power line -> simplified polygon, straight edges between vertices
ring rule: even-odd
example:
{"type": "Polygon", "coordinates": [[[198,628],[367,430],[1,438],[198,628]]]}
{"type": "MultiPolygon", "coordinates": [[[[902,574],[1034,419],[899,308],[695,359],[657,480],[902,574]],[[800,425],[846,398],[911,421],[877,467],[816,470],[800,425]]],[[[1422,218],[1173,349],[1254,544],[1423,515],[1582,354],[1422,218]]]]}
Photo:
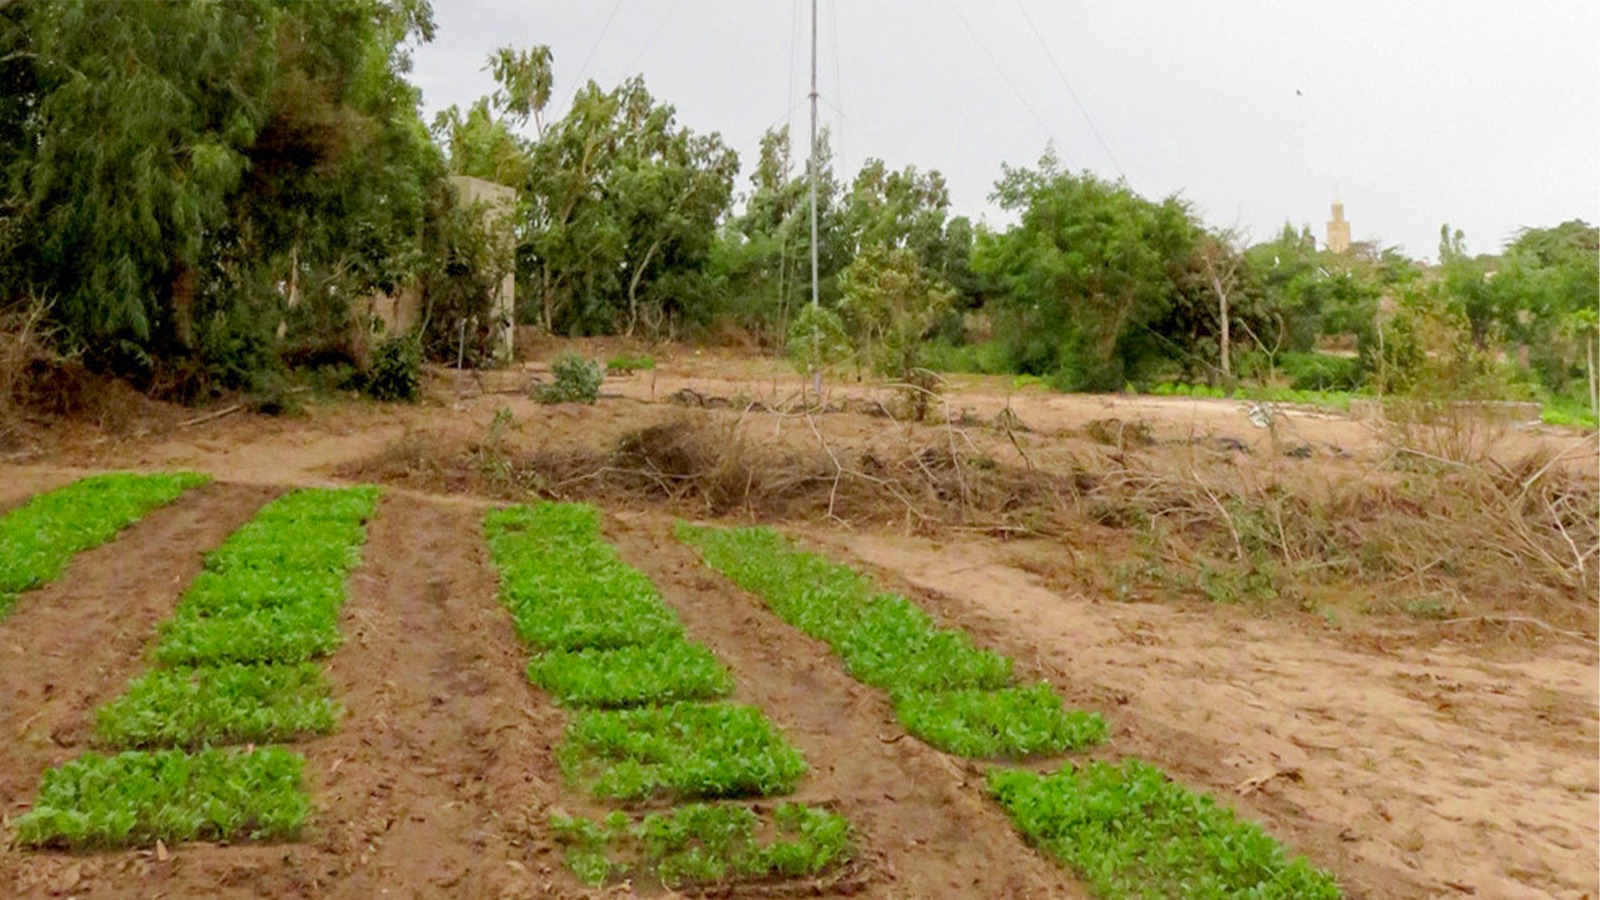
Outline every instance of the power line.
{"type": "Polygon", "coordinates": [[[654,31],[636,54],[630,63],[627,70],[628,75],[633,74],[640,60],[660,36],[666,25],[681,5],[682,0],[677,0],[658,23],[654,31]]]}
{"type": "Polygon", "coordinates": [[[618,0],[613,6],[600,32],[585,57],[566,100],[565,106],[570,109],[576,94],[583,83],[583,77],[586,73],[600,44],[604,39],[622,4],[622,0],[618,0]]]}
{"type": "Polygon", "coordinates": [[[972,40],[979,48],[1002,79],[1021,103],[1030,113],[1056,146],[1056,150],[1071,168],[1076,165],[1066,152],[1054,130],[1036,109],[1001,65],[998,59],[980,38],[954,2],[948,2],[947,6],[954,14],[972,40]]]}
{"type": "Polygon", "coordinates": [[[1120,176],[1126,181],[1126,175],[1098,128],[1065,74],[1063,68],[1045,41],[1036,24],[1027,11],[1021,0],[1013,0],[1032,31],[1041,48],[1052,65],[1058,77],[1087,123],[1093,135],[1120,176]]]}

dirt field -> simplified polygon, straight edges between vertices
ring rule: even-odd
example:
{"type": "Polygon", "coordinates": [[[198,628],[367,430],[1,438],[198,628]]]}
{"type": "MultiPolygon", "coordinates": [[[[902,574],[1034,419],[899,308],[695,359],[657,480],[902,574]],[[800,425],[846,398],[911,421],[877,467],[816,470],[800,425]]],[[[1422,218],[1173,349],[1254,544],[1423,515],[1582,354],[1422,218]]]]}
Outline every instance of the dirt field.
{"type": "MultiPolygon", "coordinates": [[[[674,493],[672,472],[624,502],[621,484],[577,467],[644,429],[691,421],[773,447],[888,461],[875,480],[891,485],[901,449],[962,441],[961,454],[992,459],[998,471],[1080,472],[1086,460],[1127,453],[1134,439],[1176,454],[1220,455],[1243,474],[1268,467],[1316,482],[1372,476],[1393,452],[1378,428],[1323,411],[1288,410],[1275,430],[1252,427],[1244,403],[1168,398],[1073,397],[1012,390],[998,379],[962,379],[946,396],[951,419],[974,428],[903,424],[872,411],[893,392],[847,382],[834,391],[854,403],[817,417],[786,412],[801,383],[780,364],[726,353],[660,353],[658,370],[608,380],[598,406],[537,406],[524,390],[541,369],[434,380],[431,399],[417,407],[382,407],[352,400],[312,402],[305,417],[272,419],[241,412],[189,427],[62,428],[0,465],[0,510],[92,470],[191,468],[217,481],[148,516],[111,543],[78,556],[57,582],[24,596],[0,627],[0,814],[27,809],[41,771],[86,749],[87,716],[147,665],[144,653],[208,550],[286,487],[376,479],[388,484],[342,618],[346,643],[328,662],[336,696],[347,712],[339,733],[301,745],[318,811],[313,836],[303,844],[81,855],[0,851],[0,890],[24,897],[589,897],[566,869],[545,824],[554,809],[589,812],[561,782],[551,754],[566,717],[523,677],[527,656],[497,600],[479,522],[497,500],[542,492],[596,500],[606,512],[606,534],[733,672],[739,701],[761,706],[814,767],[798,798],[837,807],[860,832],[861,858],[821,893],[886,898],[1088,897],[1065,870],[1025,845],[982,791],[981,772],[905,737],[882,694],[848,678],[837,658],[700,563],[671,533],[677,517],[738,521],[775,518],[751,499],[718,505],[712,493],[674,493]],[[545,459],[540,482],[505,459],[545,459]],[[983,428],[1009,408],[1017,425],[983,428]]],[[[1349,897],[1600,897],[1600,726],[1594,597],[1557,621],[1546,610],[1461,624],[1370,611],[1356,600],[1300,610],[1175,600],[1120,603],[1090,571],[1131,546],[1105,526],[1025,532],[1027,508],[960,522],[928,514],[948,497],[909,495],[876,509],[837,480],[804,496],[769,483],[763,496],[786,498],[779,524],[812,546],[872,572],[1113,722],[1109,759],[1135,753],[1233,805],[1341,879],[1349,897]]],[[[1595,477],[1594,445],[1576,432],[1507,429],[1496,435],[1496,459],[1541,452],[1579,479],[1595,477]]]]}

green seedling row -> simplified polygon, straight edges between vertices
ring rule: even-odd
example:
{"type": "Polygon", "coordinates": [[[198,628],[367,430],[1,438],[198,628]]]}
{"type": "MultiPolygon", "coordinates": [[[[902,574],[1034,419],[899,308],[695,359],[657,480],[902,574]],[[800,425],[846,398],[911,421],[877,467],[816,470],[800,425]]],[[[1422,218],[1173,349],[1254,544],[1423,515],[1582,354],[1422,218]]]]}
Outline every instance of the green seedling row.
{"type": "Polygon", "coordinates": [[[104,543],[154,509],[171,502],[187,490],[206,482],[208,477],[193,473],[146,474],[115,473],[92,476],[36,497],[0,519],[0,619],[8,613],[19,594],[55,579],[69,560],[79,552],[104,543]]]}
{"type": "Polygon", "coordinates": [[[625,710],[598,710],[579,712],[568,727],[556,759],[569,780],[585,785],[596,797],[632,801],[651,799],[757,797],[790,793],[809,769],[800,754],[757,708],[727,703],[704,704],[676,703],[625,710]]]}
{"type": "Polygon", "coordinates": [[[563,704],[576,707],[608,708],[724,697],[732,690],[732,679],[710,651],[685,639],[681,623],[646,575],[625,564],[601,536],[599,514],[593,507],[580,504],[543,503],[494,511],[487,516],[485,526],[494,562],[501,574],[501,597],[513,616],[518,634],[542,653],[529,664],[528,677],[563,704]]]}
{"type": "Polygon", "coordinates": [[[336,729],[338,712],[322,669],[312,663],[251,665],[231,664],[160,669],[141,676],[121,697],[98,711],[95,741],[103,746],[129,748],[166,747],[195,748],[210,745],[283,743],[332,732],[336,729]]]}
{"type": "Polygon", "coordinates": [[[1290,858],[1285,848],[1256,824],[1238,819],[1232,811],[1171,781],[1159,770],[1133,759],[1118,766],[1098,761],[1048,775],[994,768],[988,775],[988,788],[1029,841],[1060,858],[1107,900],[1154,900],[1178,896],[1198,900],[1335,900],[1342,895],[1332,875],[1311,866],[1304,858],[1290,858]]]}
{"type": "Polygon", "coordinates": [[[189,841],[277,841],[298,838],[310,812],[309,799],[301,787],[304,758],[275,747],[247,752],[209,750],[192,754],[177,750],[131,751],[108,757],[90,753],[46,773],[34,807],[13,821],[17,843],[23,847],[93,850],[189,841]]]}
{"type": "Polygon", "coordinates": [[[682,626],[646,576],[621,561],[614,550],[600,538],[599,512],[585,504],[543,503],[491,511],[484,522],[494,562],[501,574],[501,597],[512,613],[520,637],[541,650],[576,650],[650,644],[683,639],[682,626]]]}
{"type": "Polygon", "coordinates": [[[128,750],[111,758],[89,754],[46,773],[34,809],[17,821],[19,840],[24,846],[93,849],[199,840],[283,840],[297,837],[309,813],[310,800],[300,786],[303,757],[276,748],[244,753],[213,750],[212,745],[292,741],[334,730],[338,713],[322,670],[307,660],[331,651],[339,642],[337,613],[345,598],[344,577],[359,561],[365,521],[376,508],[376,488],[298,490],[269,504],[206,557],[206,566],[179,604],[177,616],[164,625],[156,657],[169,665],[135,680],[123,695],[98,712],[94,740],[101,746],[128,750]]]}
{"type": "Polygon", "coordinates": [[[550,820],[558,841],[566,847],[568,865],[586,882],[596,886],[625,879],[656,880],[669,889],[688,887],[704,888],[738,882],[780,880],[815,876],[847,860],[853,842],[850,827],[844,817],[822,808],[786,803],[765,814],[738,804],[692,804],[662,813],[650,813],[638,819],[618,811],[598,821],[557,814],[550,820]]]}
{"type": "Polygon", "coordinates": [[[164,625],[155,656],[166,665],[202,666],[231,664],[300,663],[329,654],[339,646],[338,613],[345,599],[344,578],[360,561],[364,521],[373,513],[377,498],[376,487],[340,489],[307,489],[295,491],[269,504],[207,557],[205,569],[180,604],[176,615],[164,625]]]}
{"type": "Polygon", "coordinates": [[[653,703],[712,699],[728,695],[733,689],[732,679],[716,657],[704,646],[681,640],[665,640],[660,642],[607,649],[553,650],[536,657],[528,667],[528,679],[552,694],[561,705],[592,708],[623,708],[653,703]]]}
{"type": "Polygon", "coordinates": [[[694,527],[680,524],[679,537],[699,551],[707,564],[764,600],[781,618],[827,643],[842,658],[853,677],[891,692],[898,718],[911,734],[946,752],[976,758],[1048,755],[1101,743],[1107,734],[1104,721],[1093,713],[1065,710],[1059,697],[1046,685],[1012,686],[1012,659],[974,647],[965,632],[937,627],[932,618],[904,597],[878,593],[874,582],[849,568],[792,547],[779,533],[764,527],[723,529],[694,527]]]}
{"type": "MultiPolygon", "coordinates": [[[[628,803],[770,796],[791,792],[809,769],[801,755],[757,708],[715,701],[733,691],[732,678],[707,647],[687,641],[678,618],[644,574],[626,565],[602,537],[598,511],[588,505],[544,503],[498,510],[485,517],[485,532],[501,581],[500,593],[520,637],[538,651],[528,667],[529,680],[575,711],[555,756],[568,781],[598,798],[628,803]]],[[[785,804],[766,820],[743,806],[694,804],[636,819],[621,811],[598,821],[557,816],[552,822],[568,849],[568,865],[589,883],[644,876],[668,885],[713,885],[811,876],[840,863],[849,854],[850,829],[842,818],[825,810],[785,804]]]]}

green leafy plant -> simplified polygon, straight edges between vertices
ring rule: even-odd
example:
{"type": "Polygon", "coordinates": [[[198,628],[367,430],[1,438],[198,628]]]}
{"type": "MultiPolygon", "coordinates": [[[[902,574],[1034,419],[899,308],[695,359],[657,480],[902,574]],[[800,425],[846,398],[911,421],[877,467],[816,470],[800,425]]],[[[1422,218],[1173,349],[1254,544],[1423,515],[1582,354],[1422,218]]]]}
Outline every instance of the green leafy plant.
{"type": "Polygon", "coordinates": [[[557,814],[550,820],[558,841],[567,848],[567,863],[582,880],[594,885],[625,878],[653,876],[668,888],[815,876],[846,862],[853,848],[853,836],[845,818],[827,809],[785,802],[768,815],[744,806],[729,804],[691,804],[663,813],[651,812],[638,820],[618,811],[598,821],[557,814]]]}
{"type": "Polygon", "coordinates": [[[661,795],[695,798],[766,796],[790,792],[809,769],[801,756],[758,709],[743,705],[674,703],[665,706],[613,711],[588,711],[578,714],[568,727],[556,758],[569,779],[584,783],[596,797],[638,801],[661,795]]]}
{"type": "Polygon", "coordinates": [[[598,362],[587,360],[576,354],[568,352],[559,356],[551,363],[551,370],[554,380],[552,384],[541,384],[535,387],[534,399],[546,404],[565,403],[579,403],[592,404],[596,402],[606,373],[598,362]]]}
{"type": "Polygon", "coordinates": [[[102,544],[155,508],[171,502],[187,490],[209,480],[207,476],[191,473],[155,474],[114,473],[92,476],[36,497],[0,519],[0,618],[4,617],[20,594],[56,578],[69,560],[79,552],[102,544]]]}
{"type": "Polygon", "coordinates": [[[495,510],[486,516],[485,527],[494,563],[501,572],[501,599],[511,611],[520,638],[544,649],[612,648],[682,639],[682,626],[646,576],[621,562],[614,549],[599,539],[599,513],[587,505],[545,503],[495,510]]]}
{"type": "Polygon", "coordinates": [[[422,348],[418,341],[409,337],[389,338],[380,343],[374,352],[371,367],[365,378],[364,392],[375,399],[387,402],[415,402],[421,397],[422,381],[422,348]]]}
{"type": "Polygon", "coordinates": [[[621,355],[609,359],[606,363],[606,373],[630,374],[636,371],[649,371],[655,369],[656,363],[653,357],[649,355],[621,355]]]}
{"type": "Polygon", "coordinates": [[[105,758],[91,753],[46,772],[32,809],[14,821],[16,842],[23,847],[95,850],[200,840],[271,841],[296,839],[310,813],[310,800],[301,787],[304,758],[278,748],[264,748],[249,752],[208,750],[193,754],[177,750],[146,752],[132,751],[105,758]]]}
{"type": "Polygon", "coordinates": [[[988,772],[988,788],[1028,839],[1075,869],[1105,900],[1181,897],[1209,900],[1244,897],[1266,900],[1336,900],[1341,894],[1332,876],[1309,865],[1303,858],[1290,859],[1284,847],[1254,823],[1239,820],[1232,811],[1167,779],[1158,769],[1130,759],[1119,766],[1097,761],[1049,775],[997,768],[988,772]]]}
{"type": "Polygon", "coordinates": [[[161,747],[197,748],[206,745],[288,742],[307,736],[331,733],[336,727],[338,713],[322,670],[313,664],[271,665],[230,665],[160,669],[135,680],[121,697],[98,711],[95,741],[106,746],[131,749],[161,747]]]}
{"type": "Polygon", "coordinates": [[[345,599],[344,579],[359,562],[364,533],[362,523],[372,514],[378,497],[375,487],[340,489],[303,489],[270,503],[206,558],[206,569],[180,603],[175,617],[164,623],[155,656],[168,665],[204,665],[224,663],[299,663],[325,655],[339,646],[338,611],[345,599]]]}
{"type": "Polygon", "coordinates": [[[829,644],[856,679],[891,692],[897,716],[912,734],[944,751],[970,757],[1019,757],[1060,752],[1101,743],[1107,735],[1106,723],[1095,713],[1064,710],[1060,699],[1046,684],[1010,688],[1013,660],[973,646],[964,632],[936,627],[931,616],[902,596],[876,593],[872,580],[821,557],[795,550],[776,532],[766,528],[714,529],[679,525],[679,538],[698,549],[707,564],[756,594],[788,622],[829,644]]]}
{"type": "Polygon", "coordinates": [[[1100,716],[1079,710],[1064,711],[1061,699],[1047,684],[1034,685],[993,690],[918,691],[897,693],[894,702],[896,715],[912,734],[943,751],[970,758],[1053,754],[1093,746],[1105,741],[1108,726],[1100,716]]]}
{"type": "Polygon", "coordinates": [[[562,705],[610,708],[677,701],[711,699],[725,696],[733,690],[732,678],[707,648],[681,640],[671,639],[659,642],[605,649],[553,650],[535,658],[528,667],[529,680],[553,694],[562,705]]]}

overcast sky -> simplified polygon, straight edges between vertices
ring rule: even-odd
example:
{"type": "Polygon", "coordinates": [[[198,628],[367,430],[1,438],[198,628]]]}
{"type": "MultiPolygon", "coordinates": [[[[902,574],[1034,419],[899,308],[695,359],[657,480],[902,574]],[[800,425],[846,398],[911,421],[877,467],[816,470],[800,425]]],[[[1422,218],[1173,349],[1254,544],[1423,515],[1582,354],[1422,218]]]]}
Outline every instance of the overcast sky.
{"type": "MultiPolygon", "coordinates": [[[[1493,252],[1520,227],[1553,225],[1571,218],[1600,222],[1600,1],[1346,0],[1339,2],[1174,2],[1170,0],[919,2],[824,0],[819,4],[819,85],[822,124],[832,130],[840,176],[850,178],[867,157],[944,172],[956,212],[1004,223],[987,199],[1003,163],[1031,165],[1051,140],[1071,167],[1126,181],[1146,197],[1180,193],[1213,225],[1243,227],[1254,241],[1268,238],[1286,221],[1312,224],[1319,239],[1336,189],[1357,239],[1400,245],[1412,256],[1434,257],[1441,222],[1463,229],[1472,252],[1493,252]]],[[[759,136],[769,125],[790,123],[804,148],[811,3],[792,0],[521,0],[435,0],[438,37],[416,52],[414,74],[429,114],[492,90],[483,58],[497,46],[548,45],[554,52],[556,87],[550,118],[561,116],[576,85],[593,78],[607,89],[636,72],[695,131],[717,131],[741,154],[740,191],[746,190],[759,136]]]]}

